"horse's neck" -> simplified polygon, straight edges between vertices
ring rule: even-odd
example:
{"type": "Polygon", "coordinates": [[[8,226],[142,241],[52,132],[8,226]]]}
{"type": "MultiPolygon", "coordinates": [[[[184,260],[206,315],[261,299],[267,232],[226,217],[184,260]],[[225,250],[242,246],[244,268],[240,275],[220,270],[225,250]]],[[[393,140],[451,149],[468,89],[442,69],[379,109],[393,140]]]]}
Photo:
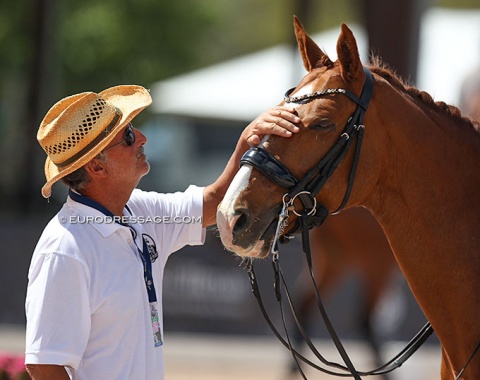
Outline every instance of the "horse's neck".
{"type": "Polygon", "coordinates": [[[386,161],[375,188],[366,204],[383,227],[398,261],[414,293],[427,316],[439,333],[440,338],[453,340],[457,344],[463,338],[452,333],[455,323],[474,323],[467,318],[476,318],[480,310],[480,303],[476,301],[476,293],[480,283],[478,274],[480,239],[479,227],[480,221],[480,138],[471,130],[461,130],[469,126],[458,125],[450,118],[435,111],[429,116],[420,106],[408,103],[412,100],[404,99],[401,104],[384,111],[385,118],[375,126],[384,137],[383,141],[371,139],[377,146],[373,148],[378,152],[382,151],[386,161]],[[471,316],[458,315],[460,311],[456,306],[460,293],[471,310],[471,316]],[[445,338],[449,329],[451,337],[445,338]]]}
{"type": "MultiPolygon", "coordinates": [[[[429,116],[420,108],[411,105],[406,99],[400,107],[392,108],[379,127],[387,138],[376,143],[381,145],[375,149],[384,151],[385,163],[371,207],[385,226],[392,225],[392,230],[400,232],[402,238],[412,238],[412,231],[416,235],[418,231],[428,232],[432,239],[444,233],[460,232],[460,230],[477,230],[478,225],[468,225],[468,222],[476,221],[480,212],[480,137],[476,131],[466,125],[456,125],[456,121],[446,115],[442,115],[435,111],[429,116]],[[401,231],[401,225],[405,230],[401,231]]],[[[458,246],[459,242],[455,240],[454,245],[458,246]]]]}
{"type": "Polygon", "coordinates": [[[371,207],[378,218],[393,238],[399,240],[399,247],[411,245],[416,247],[416,251],[436,247],[443,250],[461,246],[468,248],[472,243],[467,240],[459,241],[460,236],[467,233],[476,233],[480,209],[480,138],[473,129],[466,125],[457,125],[456,120],[435,110],[431,110],[429,114],[419,106],[406,98],[383,114],[387,115],[377,127],[382,129],[383,141],[377,140],[377,151],[383,150],[385,163],[371,207]],[[448,240],[444,235],[453,235],[457,237],[448,240]],[[428,245],[422,244],[427,240],[432,240],[428,245]]]}

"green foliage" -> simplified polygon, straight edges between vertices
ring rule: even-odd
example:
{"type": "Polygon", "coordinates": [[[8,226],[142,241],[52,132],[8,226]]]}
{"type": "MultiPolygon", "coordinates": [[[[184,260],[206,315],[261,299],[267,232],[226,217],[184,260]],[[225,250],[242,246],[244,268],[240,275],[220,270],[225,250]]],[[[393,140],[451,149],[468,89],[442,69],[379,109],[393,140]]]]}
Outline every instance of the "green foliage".
{"type": "Polygon", "coordinates": [[[121,2],[110,0],[97,1],[88,0],[80,2],[68,2],[63,5],[58,27],[59,49],[63,70],[64,82],[73,92],[85,88],[86,83],[92,83],[96,89],[122,82],[148,85],[157,80],[208,65],[221,60],[285,40],[285,23],[280,22],[285,0],[265,0],[261,2],[249,0],[231,2],[216,0],[185,0],[176,2],[163,0],[126,0],[121,2]],[[267,12],[269,8],[273,10],[265,23],[267,12]]]}
{"type": "Polygon", "coordinates": [[[480,4],[479,0],[436,0],[435,5],[439,7],[458,8],[472,8],[472,9],[476,8],[480,8],[480,4]]]}
{"type": "MultiPolygon", "coordinates": [[[[45,71],[52,89],[62,94],[66,94],[90,89],[97,90],[119,83],[138,83],[146,86],[156,81],[267,47],[279,43],[291,41],[293,36],[292,17],[299,5],[295,0],[239,0],[235,1],[215,0],[71,0],[62,2],[49,0],[19,0],[0,3],[0,47],[4,53],[0,58],[1,75],[11,77],[13,71],[24,77],[20,80],[28,80],[31,60],[35,47],[35,20],[40,8],[46,8],[44,34],[47,38],[42,51],[48,55],[45,71]]],[[[352,16],[351,0],[339,0],[334,2],[311,1],[312,13],[319,16],[311,19],[312,32],[331,26],[352,16]]]]}
{"type": "MultiPolygon", "coordinates": [[[[291,26],[292,16],[298,9],[300,2],[296,0],[178,0],[71,0],[67,1],[37,0],[18,0],[0,2],[0,65],[2,84],[18,75],[20,81],[28,80],[30,62],[35,47],[34,34],[35,18],[39,5],[48,6],[46,18],[48,39],[46,49],[49,54],[49,66],[53,67],[50,80],[62,87],[56,90],[63,94],[90,89],[98,90],[117,83],[136,83],[148,86],[152,82],[270,46],[278,43],[290,41],[293,34],[291,26]]],[[[311,32],[337,25],[342,21],[351,21],[358,12],[359,3],[351,0],[309,1],[310,7],[308,25],[311,32]]],[[[478,0],[437,0],[436,5],[454,7],[479,7],[478,0]]]]}

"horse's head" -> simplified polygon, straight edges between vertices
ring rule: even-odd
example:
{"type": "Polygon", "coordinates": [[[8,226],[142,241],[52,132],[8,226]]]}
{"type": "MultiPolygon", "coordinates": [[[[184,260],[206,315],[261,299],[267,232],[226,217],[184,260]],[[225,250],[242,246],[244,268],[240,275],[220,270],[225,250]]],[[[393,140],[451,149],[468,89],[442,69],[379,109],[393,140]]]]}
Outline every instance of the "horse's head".
{"type": "MultiPolygon", "coordinates": [[[[224,246],[242,256],[265,257],[269,252],[278,227],[279,214],[285,204],[289,211],[288,225],[282,226],[280,234],[291,232],[297,224],[295,220],[302,210],[321,220],[324,210],[336,211],[352,188],[348,184],[352,167],[356,168],[355,149],[348,149],[357,143],[350,144],[363,130],[362,120],[372,92],[372,80],[369,72],[365,71],[360,60],[355,39],[348,27],[343,25],[337,44],[338,61],[332,62],[306,33],[296,17],[294,22],[297,41],[304,65],[308,73],[296,88],[286,94],[284,102],[295,107],[301,122],[299,126],[301,130],[289,139],[276,136],[267,136],[259,147],[248,151],[242,160],[242,166],[229,188],[217,214],[217,223],[224,246]]],[[[355,201],[353,193],[349,205],[355,201]]]]}

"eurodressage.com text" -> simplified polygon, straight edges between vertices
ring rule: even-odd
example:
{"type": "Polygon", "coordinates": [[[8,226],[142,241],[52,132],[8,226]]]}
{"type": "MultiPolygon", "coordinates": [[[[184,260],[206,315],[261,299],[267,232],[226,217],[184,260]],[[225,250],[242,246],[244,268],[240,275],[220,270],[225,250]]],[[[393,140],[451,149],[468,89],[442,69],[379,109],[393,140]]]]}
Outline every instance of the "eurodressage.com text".
{"type": "Polygon", "coordinates": [[[60,223],[63,224],[67,223],[74,224],[111,224],[115,223],[128,224],[145,224],[149,223],[156,224],[185,224],[202,223],[202,217],[200,216],[137,216],[83,216],[74,215],[67,217],[60,217],[60,223]]]}

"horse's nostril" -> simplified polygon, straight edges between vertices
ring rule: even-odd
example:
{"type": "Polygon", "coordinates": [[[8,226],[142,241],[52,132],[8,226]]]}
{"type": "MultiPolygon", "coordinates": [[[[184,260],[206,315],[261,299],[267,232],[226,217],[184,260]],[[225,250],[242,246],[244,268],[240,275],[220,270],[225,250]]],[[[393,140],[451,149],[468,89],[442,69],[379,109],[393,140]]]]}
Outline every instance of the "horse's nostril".
{"type": "Polygon", "coordinates": [[[234,235],[238,232],[242,231],[244,229],[248,222],[249,217],[248,219],[247,212],[244,210],[238,210],[237,209],[236,214],[239,215],[232,232],[233,232],[234,235]]]}

